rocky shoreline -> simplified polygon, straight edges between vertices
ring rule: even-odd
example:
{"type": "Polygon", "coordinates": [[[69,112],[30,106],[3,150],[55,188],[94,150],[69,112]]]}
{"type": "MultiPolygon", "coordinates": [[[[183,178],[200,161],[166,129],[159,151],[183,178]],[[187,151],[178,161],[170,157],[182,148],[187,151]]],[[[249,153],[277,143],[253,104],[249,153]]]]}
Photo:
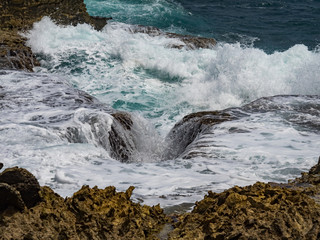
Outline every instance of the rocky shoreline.
{"type": "Polygon", "coordinates": [[[63,198],[48,187],[41,187],[35,177],[25,169],[16,167],[5,169],[0,175],[0,225],[1,239],[309,239],[319,239],[320,233],[320,207],[319,203],[320,189],[320,157],[319,162],[307,173],[303,173],[301,177],[284,184],[258,182],[254,185],[243,187],[236,186],[221,193],[216,193],[209,191],[203,200],[196,202],[192,211],[188,213],[173,214],[165,214],[164,210],[158,205],[152,207],[133,202],[130,198],[135,187],[130,187],[124,192],[116,192],[115,187],[111,186],[101,189],[94,187],[84,186],[71,197],[63,198]]]}
{"type": "MultiPolygon", "coordinates": [[[[126,192],[118,192],[111,186],[101,189],[84,186],[71,197],[63,198],[48,187],[41,187],[35,177],[28,171],[19,167],[5,169],[0,175],[0,239],[158,239],[320,239],[320,160],[308,173],[303,173],[301,177],[284,184],[270,183],[257,183],[251,186],[243,187],[236,186],[221,193],[209,192],[202,201],[196,202],[192,212],[167,214],[159,205],[152,207],[133,202],[130,198],[134,187],[130,187],[126,192]]],[[[0,4],[0,70],[14,69],[31,72],[39,63],[31,50],[26,44],[26,39],[18,33],[31,28],[33,23],[40,20],[44,16],[48,16],[60,25],[88,23],[98,30],[102,29],[107,22],[108,18],[93,17],[88,14],[83,0],[3,0],[0,4]]],[[[221,112],[205,112],[190,114],[178,123],[168,137],[169,141],[182,143],[179,148],[172,149],[166,154],[173,158],[181,155],[198,133],[206,130],[208,126],[233,119],[231,115],[221,112]]],[[[155,36],[164,34],[168,37],[179,38],[183,44],[169,47],[205,48],[215,44],[215,40],[161,32],[158,28],[137,26],[128,31],[145,33],[155,36]]],[[[118,135],[117,125],[113,127],[110,143],[116,143],[113,148],[113,157],[125,162],[130,156],[130,147],[118,135]]],[[[131,129],[132,120],[129,114],[116,112],[112,115],[118,124],[118,128],[131,129]]],[[[78,133],[70,130],[69,135],[78,133]]],[[[85,100],[91,103],[92,99],[85,100]]]]}

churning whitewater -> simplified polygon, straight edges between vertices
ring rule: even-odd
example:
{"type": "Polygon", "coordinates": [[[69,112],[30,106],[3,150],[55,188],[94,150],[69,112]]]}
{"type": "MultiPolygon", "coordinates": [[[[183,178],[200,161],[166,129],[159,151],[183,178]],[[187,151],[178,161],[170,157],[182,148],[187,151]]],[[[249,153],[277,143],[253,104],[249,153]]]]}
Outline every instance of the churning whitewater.
{"type": "MultiPolygon", "coordinates": [[[[269,53],[250,44],[221,42],[209,49],[172,48],[173,45],[185,45],[177,38],[168,38],[164,36],[151,36],[145,33],[134,33],[130,30],[136,26],[127,23],[109,22],[100,32],[85,24],[74,26],[58,26],[47,16],[34,25],[33,29],[22,34],[28,38],[28,44],[39,59],[41,66],[34,69],[36,73],[28,73],[17,71],[0,71],[0,107],[2,114],[0,121],[0,157],[7,167],[17,165],[28,169],[36,176],[41,185],[47,185],[63,196],[70,195],[84,184],[102,187],[113,185],[121,191],[135,185],[134,199],[149,205],[160,203],[164,207],[198,201],[208,190],[221,191],[235,185],[247,185],[259,181],[270,181],[283,182],[295,177],[315,164],[319,154],[320,144],[320,54],[317,48],[311,49],[302,44],[297,44],[283,51],[269,53]],[[166,137],[175,125],[186,115],[194,112],[224,110],[233,117],[231,121],[226,121],[208,128],[193,141],[183,153],[173,159],[164,157],[163,152],[179,142],[170,142],[166,137]],[[117,110],[131,112],[134,121],[133,132],[135,141],[139,143],[132,162],[123,164],[112,157],[107,137],[114,123],[112,114],[117,110]],[[81,140],[71,139],[70,128],[79,133],[81,140]]],[[[164,30],[183,32],[182,28],[174,22],[164,30]]],[[[192,15],[179,4],[179,8],[181,20],[192,15]]],[[[167,10],[172,6],[169,2],[157,1],[167,10]]],[[[152,5],[154,11],[159,9],[152,5]]]]}

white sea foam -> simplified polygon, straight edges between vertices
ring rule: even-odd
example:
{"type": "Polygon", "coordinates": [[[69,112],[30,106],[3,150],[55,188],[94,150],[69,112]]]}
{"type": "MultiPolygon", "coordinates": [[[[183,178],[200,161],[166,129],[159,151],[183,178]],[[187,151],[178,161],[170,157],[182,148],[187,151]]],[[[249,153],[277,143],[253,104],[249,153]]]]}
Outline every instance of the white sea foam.
{"type": "MultiPolygon", "coordinates": [[[[25,167],[29,170],[38,178],[41,185],[48,185],[64,196],[69,196],[84,184],[92,186],[97,185],[102,188],[109,185],[114,185],[119,190],[125,191],[130,185],[135,185],[134,199],[151,205],[159,203],[163,206],[167,206],[199,200],[209,190],[220,191],[235,185],[247,185],[259,181],[284,181],[299,174],[301,170],[306,170],[315,163],[320,145],[319,134],[297,129],[278,115],[271,113],[256,113],[243,118],[238,121],[225,122],[214,127],[209,134],[205,134],[194,143],[200,145],[196,150],[206,154],[189,159],[179,159],[162,161],[158,160],[157,152],[161,152],[161,140],[157,140],[146,121],[134,117],[134,124],[133,128],[140,144],[139,148],[143,156],[136,156],[149,161],[125,164],[110,158],[106,150],[95,143],[91,137],[92,131],[82,119],[97,113],[94,109],[79,109],[75,111],[74,116],[70,119],[52,122],[43,120],[49,119],[57,115],[69,115],[72,108],[68,103],[56,106],[46,105],[46,96],[65,91],[70,89],[52,76],[48,78],[46,74],[28,74],[21,72],[4,71],[0,76],[1,87],[0,89],[2,113],[4,117],[0,119],[0,158],[6,167],[15,166],[25,167]],[[75,126],[82,130],[87,140],[80,143],[70,143],[60,136],[66,126],[75,126]],[[38,122],[34,120],[34,116],[44,116],[38,122]],[[23,102],[28,96],[28,102],[23,102]]],[[[291,98],[275,98],[274,102],[280,106],[288,102],[288,106],[298,100],[303,103],[305,98],[291,98]]],[[[107,133],[113,119],[106,113],[99,113],[107,133]]],[[[312,101],[307,99],[306,103],[318,104],[319,100],[312,101]]],[[[190,147],[189,151],[195,150],[190,147]]]]}
{"type": "MultiPolygon", "coordinates": [[[[28,43],[34,52],[38,54],[42,67],[36,68],[37,74],[26,74],[13,72],[0,75],[0,84],[17,99],[6,102],[4,97],[0,103],[12,106],[4,109],[0,123],[0,158],[6,167],[18,165],[27,168],[36,175],[42,185],[48,185],[64,196],[69,195],[84,184],[103,186],[114,185],[121,191],[132,185],[136,186],[134,198],[138,201],[141,197],[147,204],[160,203],[164,206],[199,200],[207,190],[221,191],[234,185],[246,185],[258,181],[282,181],[298,175],[300,171],[306,170],[315,163],[319,154],[319,136],[315,132],[292,127],[285,118],[269,113],[251,114],[239,121],[226,122],[213,128],[209,135],[204,135],[197,143],[205,143],[198,150],[206,153],[205,157],[199,156],[188,160],[178,159],[159,162],[155,153],[161,152],[161,139],[148,141],[156,136],[149,130],[151,126],[138,119],[135,127],[142,151],[141,159],[149,159],[145,162],[124,164],[112,159],[105,149],[96,145],[94,141],[79,143],[68,143],[55,128],[26,124],[32,118],[40,114],[46,119],[67,113],[63,104],[49,110],[39,101],[55,91],[64,92],[61,84],[53,85],[61,77],[69,80],[74,86],[95,96],[101,101],[119,109],[129,111],[147,118],[163,136],[167,133],[175,123],[188,113],[203,110],[212,110],[238,106],[261,97],[279,94],[320,94],[320,52],[310,51],[303,45],[296,45],[286,51],[268,54],[256,48],[244,47],[239,44],[221,43],[211,49],[188,50],[184,49],[171,49],[169,45],[181,43],[178,39],[169,39],[163,36],[153,37],[141,33],[133,34],[125,30],[131,26],[118,23],[111,23],[99,33],[87,25],[61,27],[56,25],[48,18],[44,18],[29,32],[25,34],[28,38],[28,43]],[[60,75],[56,80],[50,81],[45,92],[30,92],[26,89],[41,83],[41,79],[46,77],[44,73],[52,73],[60,75]],[[19,78],[35,79],[22,84],[18,82],[19,78]],[[27,99],[31,104],[14,110],[27,99]],[[233,133],[232,129],[243,129],[233,133]],[[149,147],[150,141],[154,145],[149,147]]],[[[80,127],[90,141],[90,129],[79,120],[83,114],[91,114],[91,109],[84,112],[80,109],[65,126],[60,122],[50,124],[63,130],[72,123],[80,127]]],[[[113,120],[107,113],[100,116],[105,120],[106,130],[113,120]]],[[[304,118],[313,122],[317,115],[305,113],[304,118]]]]}
{"type": "Polygon", "coordinates": [[[154,125],[161,125],[163,129],[162,133],[167,132],[175,122],[188,113],[208,109],[222,109],[233,106],[238,106],[261,97],[282,94],[320,94],[320,53],[308,50],[305,45],[296,45],[286,51],[268,54],[259,49],[250,47],[246,48],[238,44],[221,43],[212,49],[201,49],[192,51],[175,49],[167,47],[173,44],[182,43],[177,39],[169,39],[163,36],[153,37],[141,33],[133,34],[125,30],[131,27],[125,24],[115,22],[108,24],[102,32],[95,31],[88,25],[62,27],[55,25],[49,18],[45,18],[40,22],[35,24],[33,30],[26,34],[29,39],[28,43],[35,53],[42,54],[41,62],[43,67],[36,71],[60,73],[67,75],[76,86],[96,96],[102,101],[122,110],[137,111],[147,118],[156,118],[154,125]]]}

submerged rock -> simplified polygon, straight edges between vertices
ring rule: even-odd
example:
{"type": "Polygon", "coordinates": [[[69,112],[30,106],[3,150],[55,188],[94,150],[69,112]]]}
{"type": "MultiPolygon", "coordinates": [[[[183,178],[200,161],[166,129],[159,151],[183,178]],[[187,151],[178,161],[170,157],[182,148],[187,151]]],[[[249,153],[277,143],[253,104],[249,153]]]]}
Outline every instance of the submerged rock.
{"type": "Polygon", "coordinates": [[[184,47],[191,50],[201,48],[211,48],[216,45],[216,40],[212,38],[207,38],[181,34],[164,32],[157,28],[156,27],[139,25],[133,25],[128,29],[127,30],[133,33],[145,33],[151,36],[165,36],[169,38],[175,38],[179,39],[182,43],[183,44],[176,44],[168,46],[169,47],[176,48],[180,49],[184,47]]]}
{"type": "Polygon", "coordinates": [[[199,112],[190,114],[184,117],[181,121],[176,124],[166,137],[166,141],[168,146],[164,154],[163,159],[173,159],[178,157],[189,158],[192,156],[187,153],[188,148],[194,141],[197,137],[204,134],[207,129],[217,124],[234,119],[234,117],[227,112],[219,111],[210,111],[206,112],[199,112]]]}

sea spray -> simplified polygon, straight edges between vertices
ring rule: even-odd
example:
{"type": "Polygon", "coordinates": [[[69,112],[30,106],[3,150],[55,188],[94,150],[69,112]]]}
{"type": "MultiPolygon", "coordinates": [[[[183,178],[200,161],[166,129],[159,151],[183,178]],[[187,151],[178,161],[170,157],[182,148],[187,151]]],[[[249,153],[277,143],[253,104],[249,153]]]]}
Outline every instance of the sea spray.
{"type": "Polygon", "coordinates": [[[57,73],[67,76],[76,87],[96,96],[103,102],[111,105],[116,109],[133,112],[137,112],[146,118],[152,119],[154,125],[163,128],[162,135],[169,131],[173,124],[187,114],[193,112],[210,109],[222,109],[247,103],[261,97],[282,94],[318,94],[320,90],[320,69],[319,65],[320,55],[318,51],[310,51],[305,45],[296,45],[285,51],[268,54],[259,49],[251,47],[244,47],[238,43],[232,44],[222,43],[211,49],[185,50],[173,49],[167,46],[174,42],[179,42],[179,39],[169,39],[163,36],[152,37],[142,33],[133,34],[125,30],[127,26],[121,23],[111,23],[101,32],[96,31],[87,25],[61,27],[56,25],[48,18],[44,18],[41,22],[37,23],[27,35],[29,39],[28,43],[34,52],[38,53],[43,67],[37,68],[36,71],[57,73]]]}

